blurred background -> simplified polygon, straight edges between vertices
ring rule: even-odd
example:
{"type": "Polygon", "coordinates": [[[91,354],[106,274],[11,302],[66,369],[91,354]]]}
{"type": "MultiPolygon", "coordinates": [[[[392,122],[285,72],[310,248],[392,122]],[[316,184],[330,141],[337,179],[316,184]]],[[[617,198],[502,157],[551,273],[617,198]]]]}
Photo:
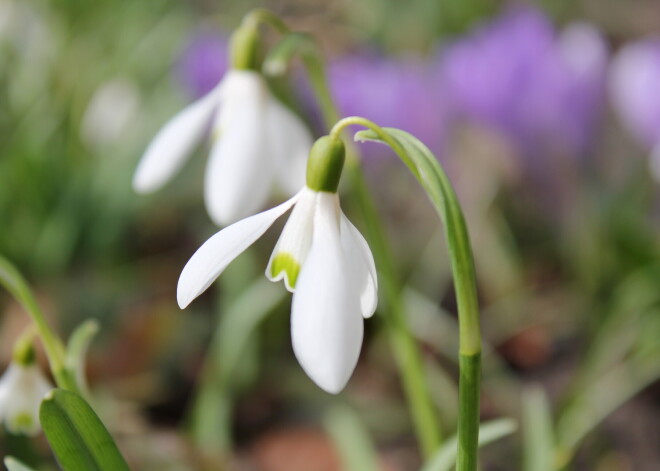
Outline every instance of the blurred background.
{"type": "MultiPolygon", "coordinates": [[[[341,470],[357,454],[364,470],[415,470],[421,462],[394,362],[379,315],[368,321],[361,359],[345,393],[332,398],[312,384],[294,359],[289,339],[289,294],[261,276],[279,231],[273,230],[229,268],[222,281],[184,312],[175,305],[175,288],[180,270],[196,248],[216,230],[203,209],[201,181],[208,148],[202,147],[173,181],[154,195],[139,196],[130,189],[133,170],[151,138],[173,114],[211,89],[227,70],[226,38],[253,6],[266,6],[283,17],[293,29],[313,33],[327,57],[330,86],[343,115],[355,114],[413,133],[430,147],[448,171],[464,207],[474,245],[486,347],[481,416],[522,418],[525,390],[539,384],[549,399],[560,462],[570,470],[649,471],[660,469],[660,4],[654,0],[554,0],[530,4],[487,0],[188,1],[144,0],[0,0],[0,252],[24,271],[54,325],[65,338],[83,319],[98,319],[102,331],[90,349],[88,373],[99,411],[134,470],[341,470]]],[[[457,330],[452,285],[442,232],[433,209],[406,170],[386,148],[363,147],[365,170],[403,279],[410,326],[422,347],[427,375],[447,438],[455,431],[457,330]]],[[[323,133],[318,107],[299,63],[284,77],[272,81],[272,89],[305,119],[316,136],[323,133]]],[[[522,469],[525,430],[482,449],[483,470],[522,469]]],[[[0,295],[0,362],[4,368],[27,317],[5,292],[0,295]]],[[[45,440],[29,440],[1,432],[0,449],[44,469],[55,469],[45,440]]],[[[359,228],[364,228],[347,189],[341,192],[344,208],[359,228]]],[[[266,46],[278,38],[265,29],[266,46]]]]}

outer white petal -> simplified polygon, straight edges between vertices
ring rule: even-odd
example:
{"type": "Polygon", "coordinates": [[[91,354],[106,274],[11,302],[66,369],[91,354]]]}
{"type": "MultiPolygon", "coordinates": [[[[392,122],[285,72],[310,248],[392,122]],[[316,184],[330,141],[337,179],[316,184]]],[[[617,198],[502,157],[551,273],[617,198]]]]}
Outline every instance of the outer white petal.
{"type": "MultiPolygon", "coordinates": [[[[254,72],[246,71],[232,71],[231,80],[223,89],[223,106],[216,120],[214,134],[217,139],[212,149],[205,176],[205,198],[207,209],[212,220],[219,225],[224,225],[255,213],[264,205],[271,188],[273,177],[273,163],[269,156],[266,134],[267,87],[262,77],[254,72]]],[[[297,187],[304,185],[302,180],[297,187]]]]}
{"type": "Polygon", "coordinates": [[[244,219],[220,231],[210,238],[198,249],[185,266],[180,276],[177,288],[177,298],[179,306],[183,309],[194,299],[206,290],[228,265],[232,261],[258,239],[274,222],[278,218],[294,205],[298,198],[299,194],[279,206],[244,219]]]}
{"type": "Polygon", "coordinates": [[[350,267],[342,250],[339,231],[339,212],[337,196],[321,192],[318,201],[312,246],[301,271],[293,298],[291,326],[294,353],[304,370],[318,386],[330,393],[338,393],[344,388],[354,369],[358,359],[363,337],[363,324],[359,294],[346,274],[350,267]]]}
{"type": "Polygon", "coordinates": [[[268,102],[267,127],[269,150],[276,165],[275,170],[278,183],[282,189],[290,194],[294,193],[305,181],[307,159],[313,142],[312,137],[308,129],[298,116],[277,100],[274,96],[270,95],[268,102]]]}
{"type": "Polygon", "coordinates": [[[287,290],[294,292],[297,277],[309,251],[312,241],[314,218],[318,193],[306,187],[301,191],[300,197],[289,218],[273,251],[266,269],[266,275],[268,279],[275,282],[284,279],[287,290]],[[278,273],[273,274],[274,262],[278,273]]]}
{"type": "Polygon", "coordinates": [[[378,301],[378,292],[377,275],[374,261],[372,253],[365,239],[358,230],[342,212],[340,224],[341,242],[345,255],[350,267],[348,273],[360,294],[360,298],[362,313],[365,318],[371,317],[375,311],[378,301]]]}
{"type": "Polygon", "coordinates": [[[136,192],[145,193],[155,191],[168,181],[180,168],[204,135],[220,100],[220,86],[204,97],[190,105],[170,119],[150,143],[137,167],[133,180],[133,186],[136,192]]]}

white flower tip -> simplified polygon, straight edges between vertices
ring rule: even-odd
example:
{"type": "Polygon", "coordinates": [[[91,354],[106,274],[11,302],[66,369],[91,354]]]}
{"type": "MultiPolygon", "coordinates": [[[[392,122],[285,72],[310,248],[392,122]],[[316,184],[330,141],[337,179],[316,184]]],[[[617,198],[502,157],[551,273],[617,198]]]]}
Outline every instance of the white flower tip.
{"type": "Polygon", "coordinates": [[[328,361],[327,356],[325,362],[320,361],[314,362],[305,361],[300,355],[296,355],[304,371],[315,384],[326,392],[332,394],[339,394],[346,386],[351,376],[355,366],[347,367],[336,362],[328,361]]]}
{"type": "Polygon", "coordinates": [[[197,292],[192,288],[187,280],[185,267],[182,273],[177,286],[177,302],[179,306],[182,310],[186,308],[202,291],[197,292]]]}
{"type": "Polygon", "coordinates": [[[162,183],[154,180],[148,172],[144,171],[142,166],[139,166],[135,173],[132,181],[132,185],[135,192],[141,194],[146,194],[151,193],[159,189],[162,183]]]}

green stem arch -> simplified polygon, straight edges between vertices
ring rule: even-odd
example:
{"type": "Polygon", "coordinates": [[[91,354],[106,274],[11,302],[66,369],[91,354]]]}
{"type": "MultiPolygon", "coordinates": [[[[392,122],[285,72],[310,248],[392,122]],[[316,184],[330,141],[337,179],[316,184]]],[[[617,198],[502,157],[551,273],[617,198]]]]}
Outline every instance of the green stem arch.
{"type": "Polygon", "coordinates": [[[479,425],[479,404],[481,340],[478,303],[473,257],[466,223],[456,195],[450,182],[435,156],[418,139],[403,131],[390,128],[383,128],[364,118],[358,117],[348,117],[337,122],[331,131],[330,136],[338,139],[343,129],[351,125],[359,125],[369,129],[356,133],[356,140],[363,141],[370,140],[388,144],[407,166],[424,189],[439,215],[443,223],[452,266],[452,271],[458,307],[460,346],[459,412],[457,470],[462,471],[476,471],[479,425]]]}

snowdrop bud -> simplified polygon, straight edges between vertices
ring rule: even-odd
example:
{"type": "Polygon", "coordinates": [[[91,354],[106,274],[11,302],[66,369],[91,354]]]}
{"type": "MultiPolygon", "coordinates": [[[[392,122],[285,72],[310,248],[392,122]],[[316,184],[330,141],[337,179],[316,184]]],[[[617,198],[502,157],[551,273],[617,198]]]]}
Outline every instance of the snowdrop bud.
{"type": "Polygon", "coordinates": [[[329,136],[325,136],[318,139],[311,148],[307,165],[307,187],[318,192],[323,192],[336,193],[341,175],[345,159],[345,147],[341,139],[336,139],[329,136]]]}
{"type": "Polygon", "coordinates": [[[230,39],[230,47],[231,65],[233,69],[240,70],[256,70],[258,67],[258,49],[259,39],[257,29],[252,26],[242,26],[235,30],[230,39]]]}

